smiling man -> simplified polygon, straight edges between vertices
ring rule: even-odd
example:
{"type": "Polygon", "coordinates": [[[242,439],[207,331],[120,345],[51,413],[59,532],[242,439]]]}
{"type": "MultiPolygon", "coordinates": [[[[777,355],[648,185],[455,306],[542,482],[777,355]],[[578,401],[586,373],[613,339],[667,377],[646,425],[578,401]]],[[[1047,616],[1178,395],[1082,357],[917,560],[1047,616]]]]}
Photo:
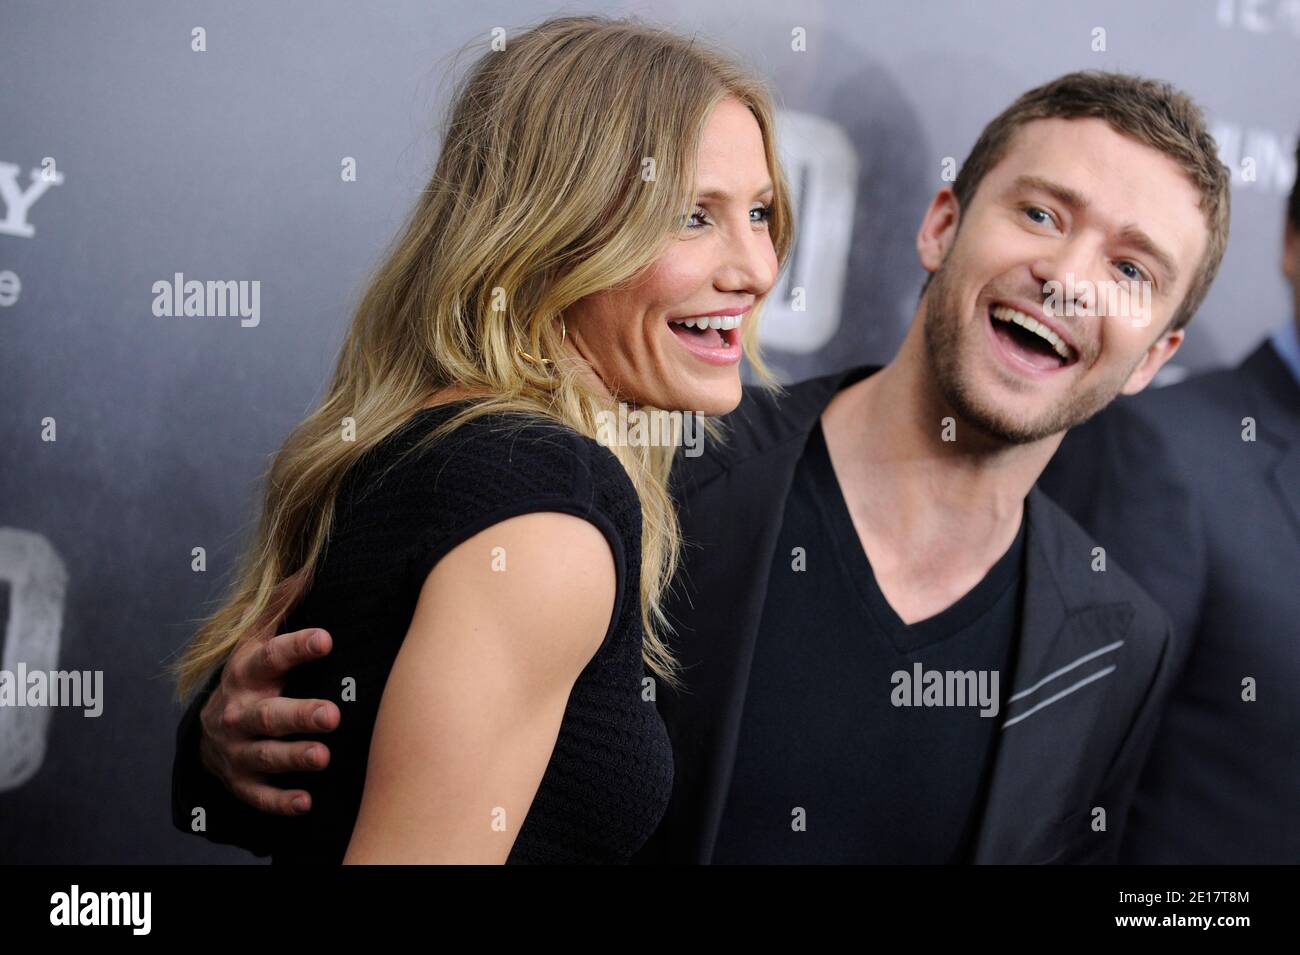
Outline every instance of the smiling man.
{"type": "MultiPolygon", "coordinates": [[[[674,486],[687,546],[672,608],[686,692],[659,687],[658,705],[672,736],[675,764],[673,799],[660,829],[638,858],[643,862],[1079,862],[1112,860],[1171,680],[1170,623],[1162,611],[1034,484],[1065,434],[1121,394],[1137,393],[1175,352],[1220,263],[1228,231],[1228,179],[1196,105],[1166,84],[1118,74],[1075,73],[1028,92],[984,129],[953,188],[940,188],[921,221],[916,250],[929,277],[901,352],[884,368],[862,367],[800,383],[779,399],[753,388],[727,421],[731,438],[675,465],[674,486]],[[1078,290],[1136,287],[1141,310],[1115,315],[1078,290]],[[1002,687],[996,706],[953,689],[1002,687]]],[[[226,821],[247,814],[200,765],[200,748],[227,784],[303,767],[308,742],[280,743],[251,728],[245,740],[203,740],[199,699],[178,735],[173,814],[184,829],[195,805],[208,807],[208,837],[228,842],[226,821]]],[[[320,732],[310,720],[321,702],[280,698],[273,678],[244,686],[229,678],[209,706],[226,708],[232,725],[254,727],[261,709],[281,715],[271,736],[320,732]]],[[[314,657],[306,632],[275,637],[288,660],[314,657]]],[[[267,806],[285,812],[295,792],[284,792],[267,806]]]]}

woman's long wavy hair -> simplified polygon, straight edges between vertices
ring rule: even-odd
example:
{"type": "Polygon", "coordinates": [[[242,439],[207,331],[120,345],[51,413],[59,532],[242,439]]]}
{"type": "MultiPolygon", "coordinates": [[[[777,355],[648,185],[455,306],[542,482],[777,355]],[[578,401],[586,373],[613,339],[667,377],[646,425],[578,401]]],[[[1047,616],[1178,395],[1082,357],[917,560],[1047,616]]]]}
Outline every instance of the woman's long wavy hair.
{"type": "MultiPolygon", "coordinates": [[[[774,195],[769,230],[781,266],[793,240],[788,188],[775,150],[773,106],[763,82],[728,57],[702,44],[633,19],[575,16],[549,19],[481,57],[457,87],[433,177],[373,275],[353,317],[328,389],[317,409],[291,432],[266,473],[263,506],[253,542],[243,555],[228,593],[172,667],[179,697],[187,697],[243,641],[271,636],[309,587],[329,539],[339,490],[349,469],[449,385],[484,395],[427,436],[431,442],[480,415],[502,412],[541,415],[596,439],[600,411],[616,411],[610,396],[595,393],[562,348],[561,317],[583,297],[631,282],[664,251],[694,207],[697,152],[711,110],[727,96],[747,105],[761,129],[774,195]],[[519,350],[555,361],[550,367],[520,358],[519,350]],[[351,419],[354,440],[341,440],[345,419],[351,419]]],[[[609,445],[629,475],[641,502],[643,526],[640,590],[646,668],[662,680],[680,686],[665,638],[673,629],[660,607],[677,565],[681,535],[667,484],[675,447],[609,445]]],[[[760,384],[781,391],[758,353],[756,309],[742,325],[742,346],[760,384]]],[[[705,421],[706,440],[722,438],[717,422],[705,421]]]]}

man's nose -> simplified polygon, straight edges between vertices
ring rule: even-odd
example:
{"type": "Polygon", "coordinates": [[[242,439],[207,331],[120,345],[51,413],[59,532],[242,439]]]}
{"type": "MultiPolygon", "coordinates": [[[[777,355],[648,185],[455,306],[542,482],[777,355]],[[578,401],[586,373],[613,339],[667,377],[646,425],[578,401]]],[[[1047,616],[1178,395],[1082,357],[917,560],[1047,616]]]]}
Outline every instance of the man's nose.
{"type": "Polygon", "coordinates": [[[1063,310],[1069,305],[1073,314],[1088,313],[1096,307],[1095,291],[1098,281],[1102,278],[1100,261],[1095,246],[1082,240],[1061,242],[1049,253],[1044,253],[1034,260],[1030,267],[1031,272],[1039,283],[1045,301],[1055,300],[1060,302],[1063,310]]]}

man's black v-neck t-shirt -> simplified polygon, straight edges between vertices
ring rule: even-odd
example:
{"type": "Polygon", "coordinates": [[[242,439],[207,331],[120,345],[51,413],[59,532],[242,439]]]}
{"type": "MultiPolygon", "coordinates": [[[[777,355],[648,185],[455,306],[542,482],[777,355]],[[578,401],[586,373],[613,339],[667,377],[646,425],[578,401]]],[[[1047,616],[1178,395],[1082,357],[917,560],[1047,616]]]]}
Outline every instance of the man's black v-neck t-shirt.
{"type": "Polygon", "coordinates": [[[882,594],[851,520],[818,421],[796,469],[772,566],[745,700],[734,771],[712,859],[714,863],[952,863],[970,861],[1002,719],[1002,698],[1012,684],[1011,664],[1022,602],[1024,523],[1010,548],[971,591],[943,612],[907,626],[882,594]],[[998,715],[982,716],[977,692],[962,706],[952,674],[980,674],[998,674],[998,715]],[[948,705],[922,705],[925,695],[896,676],[900,671],[948,705]],[[940,696],[928,671],[939,671],[949,692],[940,696]]]}

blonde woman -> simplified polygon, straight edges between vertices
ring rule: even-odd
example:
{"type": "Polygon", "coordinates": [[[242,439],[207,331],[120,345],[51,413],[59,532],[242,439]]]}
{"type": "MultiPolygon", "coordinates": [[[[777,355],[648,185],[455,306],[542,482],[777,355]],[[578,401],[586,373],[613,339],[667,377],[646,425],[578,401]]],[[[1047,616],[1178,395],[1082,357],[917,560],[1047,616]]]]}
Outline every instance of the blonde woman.
{"type": "Polygon", "coordinates": [[[266,770],[313,766],[312,726],[299,726],[296,740],[251,742],[279,716],[260,709],[257,726],[238,725],[221,683],[223,673],[275,666],[271,633],[321,627],[333,636],[330,654],[294,670],[283,693],[318,699],[329,736],[329,765],[312,773],[310,812],[259,819],[249,804],[272,810],[272,788],[231,770],[223,774],[234,794],[214,805],[177,809],[179,825],[202,812],[209,837],[257,843],[278,862],[626,862],[657,826],[672,790],[672,751],[649,686],[677,680],[661,606],[678,557],[679,528],[666,485],[675,447],[602,443],[601,412],[724,414],[740,401],[739,361],[746,354],[763,383],[774,385],[756,350],[757,314],[791,246],[791,211],[773,140],[773,109],[760,81],[701,43],[632,21],[567,16],[547,21],[479,59],[456,94],[434,176],[360,303],[324,400],[288,438],[269,471],[261,523],[230,596],[190,643],[177,670],[181,697],[208,682],[202,720],[210,735],[232,744],[247,739],[266,770]]]}

